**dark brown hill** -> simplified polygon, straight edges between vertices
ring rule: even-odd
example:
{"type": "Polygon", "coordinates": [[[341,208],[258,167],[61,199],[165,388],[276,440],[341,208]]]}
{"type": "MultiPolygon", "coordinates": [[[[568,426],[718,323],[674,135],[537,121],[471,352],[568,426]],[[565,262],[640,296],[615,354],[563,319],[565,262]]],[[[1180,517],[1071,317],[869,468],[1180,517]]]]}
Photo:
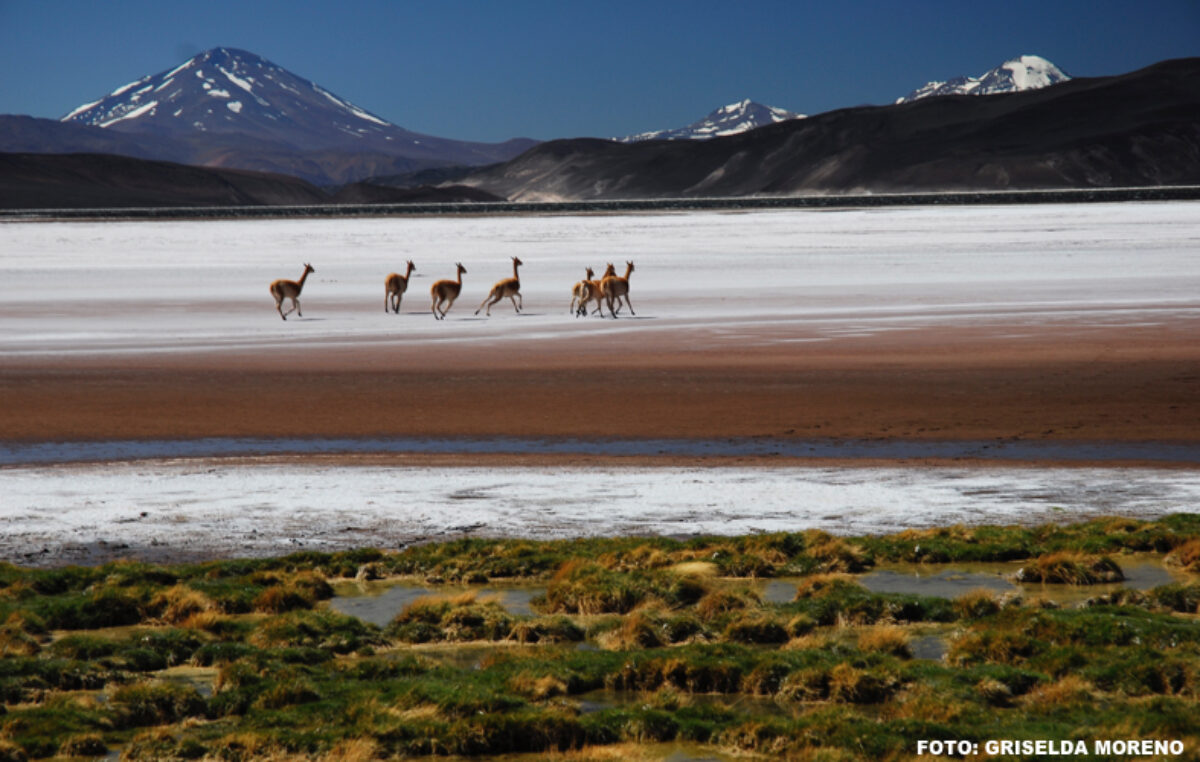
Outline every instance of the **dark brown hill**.
{"type": "Polygon", "coordinates": [[[168,206],[249,206],[329,203],[329,196],[311,184],[293,177],[238,170],[210,169],[103,154],[0,154],[0,208],[17,209],[161,207],[168,206]]]}
{"type": "MultiPolygon", "coordinates": [[[[133,133],[76,123],[14,115],[0,115],[0,152],[66,154],[103,153],[206,167],[236,169],[295,176],[320,186],[334,186],[373,177],[406,174],[443,166],[449,160],[437,160],[360,147],[301,148],[244,134],[204,133],[133,133]]],[[[482,165],[515,156],[536,142],[519,139],[498,144],[495,156],[479,153],[469,156],[482,165]]]]}
{"type": "Polygon", "coordinates": [[[483,202],[504,200],[481,189],[465,186],[397,188],[361,183],[345,186],[332,195],[296,177],[252,171],[206,168],[102,154],[24,154],[0,153],[0,209],[46,209],[247,206],[444,203],[483,202]]]}
{"type": "Polygon", "coordinates": [[[1040,90],[989,96],[949,96],[890,106],[844,109],[710,141],[654,141],[630,144],[588,139],[552,141],[533,148],[512,161],[479,170],[460,181],[515,200],[564,200],[836,193],[1118,187],[1200,183],[1200,58],[1167,61],[1123,76],[1073,80],[1040,90]]]}

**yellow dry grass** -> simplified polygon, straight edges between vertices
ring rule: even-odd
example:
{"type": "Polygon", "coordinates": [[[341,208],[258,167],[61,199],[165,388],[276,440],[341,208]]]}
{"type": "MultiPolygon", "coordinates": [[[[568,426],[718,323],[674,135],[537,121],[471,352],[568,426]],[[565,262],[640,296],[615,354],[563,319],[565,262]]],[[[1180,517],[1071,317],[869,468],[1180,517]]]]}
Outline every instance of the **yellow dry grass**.
{"type": "Polygon", "coordinates": [[[896,625],[879,625],[870,627],[862,628],[858,637],[857,645],[860,651],[883,653],[909,659],[912,655],[909,634],[903,627],[896,625]]]}
{"type": "Polygon", "coordinates": [[[1094,702],[1096,695],[1095,690],[1091,683],[1076,675],[1067,675],[1054,682],[1035,687],[1024,699],[1027,706],[1042,711],[1075,704],[1090,704],[1094,702]]]}
{"type": "Polygon", "coordinates": [[[678,563],[669,568],[671,571],[682,576],[715,577],[719,575],[720,570],[718,565],[709,561],[704,561],[692,560],[678,563]]]}
{"type": "Polygon", "coordinates": [[[1185,572],[1200,573],[1200,539],[1193,539],[1179,546],[1169,553],[1165,558],[1166,563],[1181,567],[1185,572]]]}
{"type": "Polygon", "coordinates": [[[179,584],[157,594],[152,600],[152,607],[163,606],[162,620],[170,624],[179,624],[196,614],[213,611],[217,608],[216,604],[206,595],[185,585],[179,584]]]}

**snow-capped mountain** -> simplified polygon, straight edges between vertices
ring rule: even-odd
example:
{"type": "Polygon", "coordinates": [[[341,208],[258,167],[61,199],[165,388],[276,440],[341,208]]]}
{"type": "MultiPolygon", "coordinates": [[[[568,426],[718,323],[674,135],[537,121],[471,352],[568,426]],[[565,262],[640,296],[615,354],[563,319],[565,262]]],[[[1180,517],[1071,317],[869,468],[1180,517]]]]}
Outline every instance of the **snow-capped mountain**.
{"type": "Polygon", "coordinates": [[[250,52],[219,47],[203,53],[174,68],[122,86],[100,100],[78,107],[60,121],[81,123],[128,132],[172,132],[187,131],[241,133],[286,138],[301,147],[328,146],[350,139],[359,142],[413,140],[415,136],[250,52]]]}
{"type": "Polygon", "coordinates": [[[958,94],[971,94],[980,95],[1012,92],[1036,89],[1069,80],[1069,76],[1051,62],[1039,56],[1025,55],[1010,60],[978,77],[961,76],[944,82],[930,82],[904,97],[897,99],[896,103],[905,103],[927,97],[958,94]]]}
{"type": "MultiPolygon", "coordinates": [[[[347,153],[376,156],[375,163],[382,165],[379,157],[401,157],[414,167],[453,164],[483,164],[508,159],[533,145],[536,141],[511,141],[499,144],[474,143],[429,136],[406,130],[251,52],[229,48],[216,48],[200,54],[175,67],[125,85],[96,101],[79,106],[60,121],[91,125],[118,132],[174,139],[195,147],[197,155],[180,159],[192,163],[262,169],[286,154],[294,157],[297,152],[336,152],[343,162],[347,153]]],[[[290,157],[279,169],[292,172],[290,157]]],[[[334,177],[341,182],[357,177],[334,177]]]]}
{"type": "Polygon", "coordinates": [[[767,125],[804,116],[779,108],[763,105],[747,99],[715,110],[702,119],[684,127],[637,134],[616,139],[621,142],[636,142],[650,140],[701,140],[717,137],[736,134],[767,125]]]}

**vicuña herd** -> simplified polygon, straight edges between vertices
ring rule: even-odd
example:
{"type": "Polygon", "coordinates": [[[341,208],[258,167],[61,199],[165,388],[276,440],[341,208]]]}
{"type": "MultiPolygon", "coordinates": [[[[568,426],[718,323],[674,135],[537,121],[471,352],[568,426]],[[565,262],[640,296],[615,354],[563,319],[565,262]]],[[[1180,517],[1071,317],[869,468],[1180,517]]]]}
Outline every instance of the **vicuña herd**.
{"type": "MultiPolygon", "coordinates": [[[[590,304],[595,303],[597,308],[590,314],[604,316],[605,304],[614,319],[622,308],[622,301],[632,315],[636,315],[629,299],[629,278],[635,268],[633,262],[627,261],[625,275],[618,276],[613,264],[608,264],[602,277],[595,280],[593,268],[587,267],[585,278],[572,286],[570,312],[578,317],[587,315],[590,304]]],[[[270,284],[269,289],[276,303],[276,309],[284,321],[293,310],[301,316],[299,297],[308,274],[316,271],[311,265],[306,263],[301,277],[297,281],[278,279],[270,284]],[[292,307],[285,312],[281,307],[285,299],[291,299],[292,307]]],[[[497,282],[475,312],[476,316],[482,309],[489,317],[491,307],[507,296],[518,314],[524,309],[518,268],[525,263],[517,257],[512,257],[513,276],[497,282]]],[[[468,271],[461,263],[456,263],[457,272],[455,279],[438,280],[431,287],[431,310],[436,320],[442,320],[462,291],[462,275],[468,271]]],[[[408,287],[410,277],[415,268],[413,261],[407,261],[404,276],[394,272],[385,277],[385,312],[399,313],[402,298],[408,287]]]]}

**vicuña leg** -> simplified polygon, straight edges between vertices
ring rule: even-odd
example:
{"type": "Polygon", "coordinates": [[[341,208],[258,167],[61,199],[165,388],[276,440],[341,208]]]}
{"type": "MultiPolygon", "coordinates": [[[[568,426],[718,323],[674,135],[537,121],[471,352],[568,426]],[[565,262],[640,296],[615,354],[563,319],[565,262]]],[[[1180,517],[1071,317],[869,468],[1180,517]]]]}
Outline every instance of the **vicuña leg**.
{"type": "Polygon", "coordinates": [[[474,314],[477,314],[486,307],[485,315],[490,316],[490,307],[499,301],[502,297],[498,294],[492,291],[483,301],[477,309],[474,314]]]}

